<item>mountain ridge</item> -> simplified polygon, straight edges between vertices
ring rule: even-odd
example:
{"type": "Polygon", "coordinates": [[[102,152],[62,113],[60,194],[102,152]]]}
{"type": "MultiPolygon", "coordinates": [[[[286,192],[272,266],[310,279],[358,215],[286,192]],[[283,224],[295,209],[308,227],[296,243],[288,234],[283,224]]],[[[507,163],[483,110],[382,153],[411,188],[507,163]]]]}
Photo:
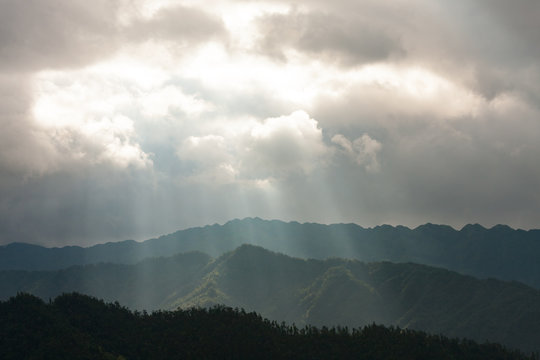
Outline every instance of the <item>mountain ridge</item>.
{"type": "Polygon", "coordinates": [[[86,248],[73,246],[61,248],[45,248],[34,245],[12,244],[0,247],[0,269],[53,270],[75,265],[105,262],[132,264],[149,257],[163,256],[190,251],[199,251],[217,257],[245,243],[256,245],[292,256],[321,259],[332,257],[345,257],[368,261],[390,260],[396,262],[412,262],[447,268],[461,273],[483,278],[495,277],[504,280],[517,280],[540,289],[540,230],[515,230],[505,225],[497,225],[489,229],[477,224],[467,225],[458,231],[447,225],[425,224],[412,229],[402,226],[384,225],[366,229],[356,224],[338,224],[328,225],[313,223],[284,222],[276,220],[263,220],[259,218],[248,218],[241,220],[232,220],[222,225],[217,224],[183,230],[142,242],[129,241],[101,244],[86,248]]]}

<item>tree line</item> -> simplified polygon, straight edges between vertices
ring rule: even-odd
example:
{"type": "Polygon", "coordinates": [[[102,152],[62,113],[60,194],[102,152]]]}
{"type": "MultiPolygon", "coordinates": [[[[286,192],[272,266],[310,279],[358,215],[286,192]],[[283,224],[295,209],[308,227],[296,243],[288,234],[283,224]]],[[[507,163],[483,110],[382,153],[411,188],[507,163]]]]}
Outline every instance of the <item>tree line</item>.
{"type": "Polygon", "coordinates": [[[361,328],[297,326],[268,320],[253,312],[247,312],[242,309],[220,306],[171,311],[132,311],[116,302],[111,304],[89,296],[76,293],[64,294],[46,302],[32,295],[21,293],[0,304],[0,358],[5,359],[224,359],[432,359],[509,359],[538,359],[538,354],[527,354],[493,343],[480,343],[463,339],[453,339],[438,335],[431,335],[424,332],[372,324],[361,328]]]}

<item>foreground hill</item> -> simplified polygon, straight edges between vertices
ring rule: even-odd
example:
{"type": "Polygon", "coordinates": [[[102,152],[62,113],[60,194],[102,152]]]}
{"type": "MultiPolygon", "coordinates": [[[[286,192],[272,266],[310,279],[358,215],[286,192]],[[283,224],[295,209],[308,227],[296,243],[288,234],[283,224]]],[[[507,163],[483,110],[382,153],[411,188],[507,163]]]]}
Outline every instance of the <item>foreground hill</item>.
{"type": "Polygon", "coordinates": [[[414,331],[372,325],[350,332],[345,329],[320,329],[309,327],[300,329],[265,320],[255,313],[248,313],[224,307],[159,312],[149,314],[133,313],[117,304],[107,304],[94,298],[77,294],[61,295],[48,304],[30,295],[21,294],[0,304],[0,357],[7,360],[24,358],[55,359],[206,359],[287,359],[457,359],[521,360],[534,359],[516,351],[509,351],[497,344],[478,344],[471,341],[450,339],[414,331]]]}
{"type": "Polygon", "coordinates": [[[79,291],[111,301],[117,300],[133,309],[173,309],[197,306],[208,307],[221,304],[258,312],[271,319],[304,325],[331,326],[336,325],[356,327],[372,323],[392,325],[458,337],[466,337],[480,341],[489,340],[528,351],[540,349],[540,291],[519,283],[494,280],[480,280],[443,269],[409,263],[400,264],[387,262],[365,263],[354,260],[333,259],[323,260],[305,260],[274,253],[259,247],[245,245],[214,260],[200,253],[190,253],[168,258],[149,259],[134,265],[104,264],[73,267],[65,270],[46,272],[6,271],[0,272],[0,296],[5,299],[21,291],[28,292],[46,299],[52,298],[64,292],[79,291]]]}
{"type": "Polygon", "coordinates": [[[388,225],[365,229],[355,224],[341,224],[329,225],[261,220],[256,218],[232,221],[222,225],[215,225],[184,230],[144,242],[127,241],[103,244],[87,248],[76,247],[46,248],[34,245],[15,243],[0,247],[0,270],[16,269],[23,270],[56,270],[70,266],[104,262],[132,264],[149,257],[165,256],[190,251],[198,251],[217,257],[245,243],[256,245],[292,256],[321,259],[332,257],[347,257],[369,262],[385,260],[396,262],[413,262],[440,267],[481,278],[494,278],[519,281],[540,289],[540,230],[516,230],[500,225],[487,229],[479,225],[468,225],[458,231],[448,226],[428,224],[412,229],[401,226],[393,227],[388,225]]]}

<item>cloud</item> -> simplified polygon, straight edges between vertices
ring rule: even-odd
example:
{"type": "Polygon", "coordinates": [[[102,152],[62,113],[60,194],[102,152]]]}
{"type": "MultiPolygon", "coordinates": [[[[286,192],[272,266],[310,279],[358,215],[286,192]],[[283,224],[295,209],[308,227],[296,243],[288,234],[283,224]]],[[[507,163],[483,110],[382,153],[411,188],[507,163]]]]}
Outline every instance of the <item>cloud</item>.
{"type": "Polygon", "coordinates": [[[143,17],[138,6],[129,1],[118,1],[98,0],[90,3],[80,0],[49,0],[45,1],[31,0],[23,2],[15,0],[1,0],[0,5],[0,63],[0,71],[32,71],[48,69],[78,68],[115,55],[119,50],[129,44],[136,44],[150,40],[167,40],[178,46],[194,45],[213,38],[224,39],[226,32],[220,19],[199,9],[181,6],[169,6],[158,11],[150,17],[143,17]],[[122,22],[122,18],[129,19],[122,22]]]}
{"type": "Polygon", "coordinates": [[[27,77],[18,75],[0,75],[0,185],[7,180],[18,182],[21,176],[26,176],[40,174],[46,171],[51,165],[54,149],[50,144],[48,137],[40,131],[35,129],[30,119],[29,112],[31,102],[30,87],[30,81],[27,77]]]}
{"type": "Polygon", "coordinates": [[[34,81],[34,90],[38,98],[34,104],[29,124],[34,132],[40,133],[53,151],[51,155],[51,165],[48,171],[56,171],[74,166],[78,167],[86,165],[91,166],[102,164],[108,164],[124,168],[129,166],[142,167],[152,167],[150,155],[144,152],[138,143],[133,120],[118,109],[131,103],[131,99],[121,86],[111,88],[100,82],[100,78],[95,78],[83,73],[72,72],[67,74],[44,73],[34,81]]]}
{"type": "Polygon", "coordinates": [[[532,45],[537,27],[535,18],[540,14],[540,5],[533,1],[526,1],[514,6],[503,1],[454,2],[450,3],[440,1],[432,4],[419,13],[424,21],[409,25],[407,37],[412,56],[411,60],[420,62],[438,72],[446,73],[489,99],[505,92],[520,91],[529,92],[539,74],[537,64],[540,53],[536,47],[532,45]],[[439,46],[442,40],[446,46],[439,46]]]}
{"type": "Polygon", "coordinates": [[[400,56],[402,49],[396,36],[364,17],[360,19],[351,19],[345,16],[320,11],[302,12],[293,9],[285,14],[266,14],[257,19],[258,29],[260,38],[258,48],[260,52],[282,61],[287,60],[287,53],[290,49],[304,52],[311,56],[348,65],[354,65],[387,60],[392,57],[400,56]]]}
{"type": "Polygon", "coordinates": [[[540,52],[533,44],[537,36],[537,17],[540,12],[540,5],[533,1],[526,1],[518,5],[510,4],[504,1],[449,2],[439,1],[399,1],[389,2],[343,0],[339,1],[313,1],[308,4],[273,1],[284,6],[290,6],[289,11],[276,13],[270,11],[258,18],[259,39],[255,50],[277,59],[291,59],[297,52],[307,57],[348,66],[357,66],[379,62],[421,66],[430,71],[450,75],[456,82],[460,82],[490,99],[502,92],[520,90],[529,96],[539,90],[537,85],[540,74],[537,64],[540,52]]]}
{"type": "Polygon", "coordinates": [[[197,8],[176,5],[162,8],[155,13],[149,18],[139,18],[129,24],[124,31],[128,39],[134,41],[138,41],[147,39],[162,40],[167,40],[178,45],[183,45],[186,43],[199,43],[213,39],[225,39],[226,31],[220,18],[197,8]]]}
{"type": "Polygon", "coordinates": [[[465,116],[476,115],[486,100],[458,82],[439,74],[417,67],[381,65],[371,65],[347,72],[340,82],[340,86],[336,86],[337,96],[319,95],[315,101],[312,111],[325,126],[354,125],[364,127],[393,128],[408,127],[410,123],[418,124],[433,123],[441,123],[465,116]]]}
{"type": "Polygon", "coordinates": [[[177,154],[181,160],[193,164],[195,178],[199,180],[205,178],[212,181],[218,180],[227,182],[240,181],[281,180],[296,174],[305,175],[309,174],[326,161],[332,150],[323,142],[322,131],[318,126],[317,121],[309,117],[306,112],[299,110],[288,115],[272,118],[268,118],[262,121],[248,120],[237,126],[237,129],[220,135],[214,134],[188,137],[178,148],[177,154]]]}
{"type": "MultiPolygon", "coordinates": [[[[123,168],[130,166],[151,167],[150,155],[143,151],[138,142],[133,118],[115,108],[131,102],[129,90],[119,95],[119,84],[112,85],[112,79],[106,86],[97,79],[77,73],[77,69],[115,57],[127,46],[141,46],[149,40],[174,42],[183,47],[195,45],[205,40],[222,37],[225,33],[221,20],[198,9],[176,6],[158,11],[153,16],[143,17],[136,4],[124,1],[112,2],[106,0],[89,3],[77,0],[28,1],[24,3],[10,0],[1,0],[0,5],[0,103],[1,150],[0,163],[3,177],[9,174],[39,175],[75,166],[110,164],[123,168]],[[56,73],[42,70],[57,69],[56,73]],[[115,87],[114,93],[105,94],[115,87]]],[[[168,111],[167,105],[155,96],[169,96],[175,89],[170,87],[158,91],[153,89],[156,95],[146,94],[140,102],[143,113],[148,116],[158,116],[168,111]]],[[[205,107],[204,102],[177,91],[176,107],[191,113],[205,107]]],[[[152,72],[138,68],[129,74],[147,85],[152,72]]]]}
{"type": "Polygon", "coordinates": [[[201,98],[196,94],[187,94],[179,87],[171,85],[167,85],[163,87],[154,88],[140,94],[137,99],[140,104],[141,113],[144,117],[157,119],[161,119],[165,118],[173,113],[178,112],[185,114],[190,117],[195,117],[205,112],[211,112],[215,108],[212,103],[201,98]]]}
{"type": "Polygon", "coordinates": [[[132,120],[124,116],[117,116],[113,118],[90,119],[82,124],[76,124],[72,126],[53,127],[43,129],[44,133],[50,137],[51,142],[58,154],[58,167],[67,168],[79,164],[95,165],[105,163],[109,163],[121,168],[132,166],[141,168],[151,167],[152,163],[150,156],[143,151],[139,144],[133,142],[134,130],[132,120]]]}
{"type": "Polygon", "coordinates": [[[1,0],[0,5],[0,57],[0,70],[23,71],[74,66],[79,66],[94,61],[112,51],[118,45],[116,17],[119,3],[101,0],[90,3],[78,0],[59,0],[43,1],[31,0],[23,2],[12,0],[1,0]]]}
{"type": "Polygon", "coordinates": [[[287,116],[266,119],[263,123],[256,124],[242,142],[246,145],[247,152],[245,161],[245,165],[257,174],[276,176],[285,173],[297,172],[310,173],[327,154],[328,150],[322,140],[322,132],[318,125],[316,120],[310,118],[305,111],[296,111],[287,116]]]}
{"type": "Polygon", "coordinates": [[[379,153],[382,147],[381,143],[376,140],[371,138],[368,134],[364,134],[360,137],[351,142],[345,136],[338,134],[332,137],[331,141],[336,144],[339,145],[344,153],[355,161],[358,165],[363,166],[370,172],[378,172],[380,168],[377,158],[377,153],[379,153]]]}
{"type": "Polygon", "coordinates": [[[429,221],[460,226],[467,222],[508,223],[513,226],[538,227],[540,169],[538,165],[540,122],[540,53],[536,43],[540,5],[532,0],[516,4],[498,0],[469,2],[348,0],[296,2],[273,1],[257,2],[218,1],[209,3],[131,0],[84,2],[77,0],[0,0],[0,239],[87,244],[91,242],[155,235],[187,226],[226,221],[232,217],[256,216],[304,221],[353,221],[369,226],[387,222],[412,226],[429,221]]]}

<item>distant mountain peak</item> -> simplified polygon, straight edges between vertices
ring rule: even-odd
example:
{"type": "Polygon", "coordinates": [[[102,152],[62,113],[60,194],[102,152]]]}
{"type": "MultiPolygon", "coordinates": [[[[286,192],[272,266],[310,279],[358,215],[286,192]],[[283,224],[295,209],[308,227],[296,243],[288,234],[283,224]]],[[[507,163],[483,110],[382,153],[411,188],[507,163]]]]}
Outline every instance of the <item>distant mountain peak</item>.
{"type": "Polygon", "coordinates": [[[237,218],[233,219],[226,222],[225,225],[237,224],[246,223],[252,223],[268,222],[272,220],[265,220],[259,217],[247,217],[245,218],[241,218],[243,219],[237,218]]]}
{"type": "Polygon", "coordinates": [[[503,224],[498,224],[494,226],[489,230],[506,231],[512,231],[515,230],[511,227],[507,225],[503,224]]]}
{"type": "Polygon", "coordinates": [[[463,227],[460,231],[469,232],[479,231],[483,231],[487,230],[486,228],[481,225],[477,223],[473,224],[468,224],[463,227]]]}
{"type": "Polygon", "coordinates": [[[273,252],[269,250],[262,247],[262,246],[244,243],[239,246],[230,253],[240,253],[238,254],[245,253],[273,253],[273,252]]]}
{"type": "Polygon", "coordinates": [[[242,244],[235,249],[223,255],[218,259],[232,259],[236,258],[243,259],[247,258],[252,259],[259,259],[264,257],[285,256],[272,251],[257,245],[249,244],[242,244]]]}

